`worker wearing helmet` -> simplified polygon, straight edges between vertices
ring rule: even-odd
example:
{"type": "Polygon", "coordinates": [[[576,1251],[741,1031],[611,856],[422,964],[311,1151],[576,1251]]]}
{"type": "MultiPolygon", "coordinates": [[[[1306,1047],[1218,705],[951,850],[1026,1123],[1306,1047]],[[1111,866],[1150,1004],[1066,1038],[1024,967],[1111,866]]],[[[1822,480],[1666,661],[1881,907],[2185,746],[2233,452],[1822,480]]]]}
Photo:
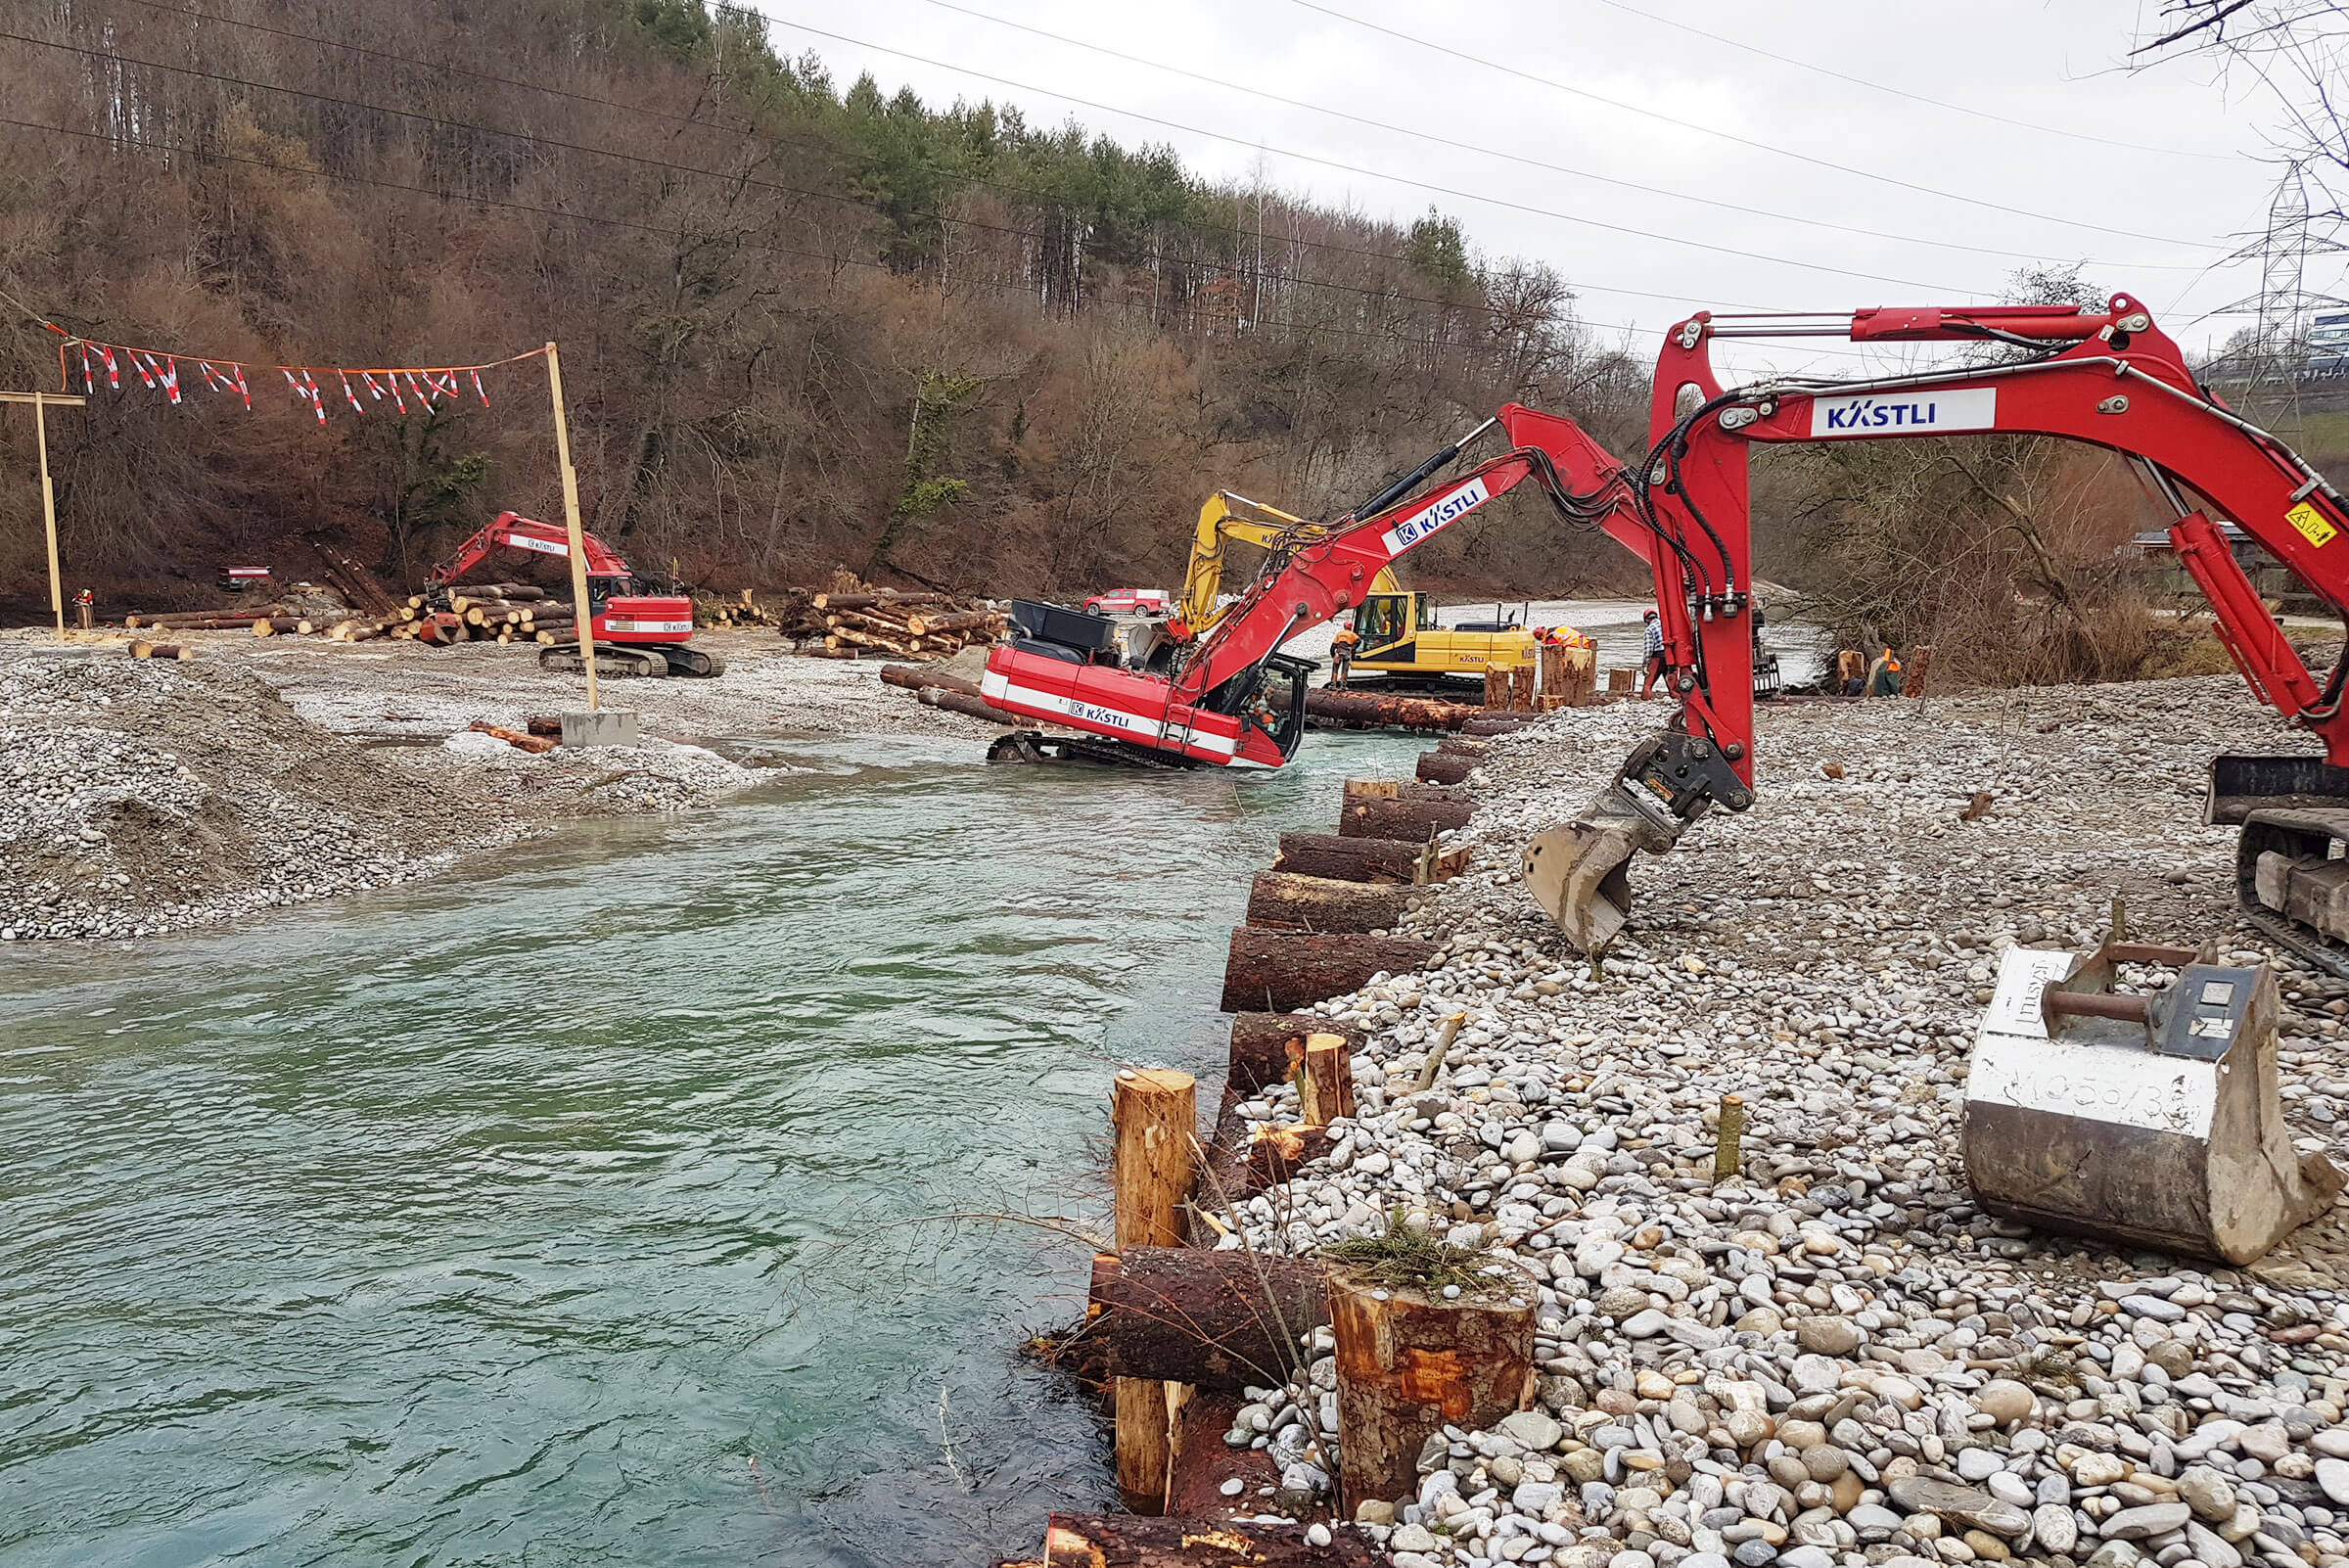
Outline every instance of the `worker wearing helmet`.
{"type": "Polygon", "coordinates": [[[1644,625],[1643,681],[1639,694],[1641,700],[1648,699],[1657,680],[1665,676],[1666,661],[1664,635],[1658,612],[1652,608],[1644,612],[1643,619],[1644,625]]]}
{"type": "Polygon", "coordinates": [[[1333,673],[1330,685],[1342,689],[1349,685],[1353,660],[1361,638],[1351,625],[1341,624],[1332,639],[1333,673]]]}

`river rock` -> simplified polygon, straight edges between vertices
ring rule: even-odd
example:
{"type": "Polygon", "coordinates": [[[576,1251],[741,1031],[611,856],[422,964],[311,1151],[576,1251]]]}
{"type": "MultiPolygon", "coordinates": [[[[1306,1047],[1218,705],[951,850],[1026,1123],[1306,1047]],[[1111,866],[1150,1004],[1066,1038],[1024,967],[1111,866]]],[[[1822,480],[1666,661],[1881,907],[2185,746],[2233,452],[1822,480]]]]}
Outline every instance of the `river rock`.
{"type": "Polygon", "coordinates": [[[2079,1538],[2077,1523],[2071,1508],[2057,1504],[2042,1503],[2033,1508],[2031,1515],[2034,1539],[2039,1546],[2050,1553],[2068,1554],[2079,1538]]]}
{"type": "Polygon", "coordinates": [[[2137,1541],[2181,1528],[2191,1518],[2190,1506],[2182,1502],[2163,1502],[2125,1508],[2102,1521],[2098,1531],[2106,1540],[2137,1541]]]}
{"type": "Polygon", "coordinates": [[[2201,1466],[2192,1466],[2182,1472],[2176,1479],[2179,1496],[2200,1518],[2215,1522],[2231,1518],[2235,1508],[2235,1495],[2233,1485],[2215,1470],[2201,1466]]]}
{"type": "Polygon", "coordinates": [[[2337,1457],[2325,1457],[2315,1461],[2313,1473],[2314,1479],[2327,1499],[2335,1505],[2349,1507],[2349,1460],[2337,1457]]]}
{"type": "Polygon", "coordinates": [[[2029,1417],[2037,1407],[2037,1398],[2026,1384],[2009,1379],[1993,1379],[1973,1395],[1971,1402],[1975,1409],[1990,1416],[2000,1424],[2010,1426],[2029,1417]]]}
{"type": "Polygon", "coordinates": [[[1893,1502],[1911,1513],[1930,1513],[1962,1527],[1980,1528],[2000,1537],[2019,1536],[2030,1524],[2030,1515],[1981,1490],[1915,1476],[1906,1476],[1891,1481],[1888,1491],[1893,1502]]]}
{"type": "Polygon", "coordinates": [[[1798,1349],[1807,1354],[1836,1357],[1849,1356],[1859,1348],[1863,1338],[1860,1327],[1846,1316],[1815,1315],[1798,1319],[1794,1326],[1794,1338],[1798,1349]]]}
{"type": "Polygon", "coordinates": [[[1554,1448],[1564,1435],[1564,1430],[1560,1423],[1539,1410],[1525,1410],[1510,1414],[1500,1421],[1497,1429],[1538,1454],[1554,1448]]]}

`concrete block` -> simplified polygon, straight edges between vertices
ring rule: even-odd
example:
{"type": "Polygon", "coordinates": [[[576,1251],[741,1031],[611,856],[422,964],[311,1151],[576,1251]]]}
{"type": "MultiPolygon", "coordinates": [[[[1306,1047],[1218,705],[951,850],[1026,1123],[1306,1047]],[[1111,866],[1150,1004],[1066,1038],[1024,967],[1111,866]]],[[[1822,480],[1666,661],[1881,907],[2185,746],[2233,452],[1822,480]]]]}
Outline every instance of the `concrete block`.
{"type": "Polygon", "coordinates": [[[595,711],[561,715],[562,744],[566,747],[633,747],[639,744],[639,717],[635,712],[595,711]]]}

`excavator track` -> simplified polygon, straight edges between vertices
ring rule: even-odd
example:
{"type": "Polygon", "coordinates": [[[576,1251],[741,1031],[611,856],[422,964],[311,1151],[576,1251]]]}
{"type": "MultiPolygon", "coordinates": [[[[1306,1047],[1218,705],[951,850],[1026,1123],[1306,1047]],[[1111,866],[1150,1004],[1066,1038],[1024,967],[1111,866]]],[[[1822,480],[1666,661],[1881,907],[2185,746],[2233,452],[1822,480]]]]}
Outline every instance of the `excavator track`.
{"type": "MultiPolygon", "coordinates": [[[[642,649],[617,645],[599,645],[596,651],[595,671],[599,677],[614,678],[638,677],[666,677],[670,671],[670,665],[659,649],[642,649]]],[[[538,660],[542,669],[557,672],[585,673],[586,662],[581,656],[580,645],[575,642],[550,645],[541,649],[538,660]]]]}
{"type": "Polygon", "coordinates": [[[669,674],[695,678],[713,678],[725,673],[726,664],[721,655],[686,645],[665,645],[653,651],[660,653],[667,661],[669,674]]]}

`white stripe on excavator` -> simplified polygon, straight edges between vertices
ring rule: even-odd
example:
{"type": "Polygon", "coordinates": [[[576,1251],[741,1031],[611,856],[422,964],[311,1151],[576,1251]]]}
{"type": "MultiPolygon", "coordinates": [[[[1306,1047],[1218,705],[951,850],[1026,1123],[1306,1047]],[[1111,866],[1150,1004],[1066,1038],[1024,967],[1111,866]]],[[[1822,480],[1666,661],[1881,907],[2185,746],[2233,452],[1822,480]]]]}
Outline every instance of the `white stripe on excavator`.
{"type": "Polygon", "coordinates": [[[1966,1099],[2201,1139],[2209,1138],[2217,1092],[2217,1064],[2160,1055],[2146,1045],[2125,1040],[2098,1042],[2048,1038],[2040,1005],[2045,987],[2070,969],[2072,953],[2010,947],[2002,957],[1998,987],[1975,1046],[1966,1084],[1966,1099]]]}
{"type": "Polygon", "coordinates": [[[1162,744],[1162,733],[1183,747],[1228,758],[1236,755],[1237,740],[1198,730],[1164,729],[1159,720],[1010,682],[1009,677],[991,669],[982,675],[982,695],[991,702],[1009,698],[1033,708],[1041,708],[1070,718],[1112,727],[1154,747],[1162,744]]]}

